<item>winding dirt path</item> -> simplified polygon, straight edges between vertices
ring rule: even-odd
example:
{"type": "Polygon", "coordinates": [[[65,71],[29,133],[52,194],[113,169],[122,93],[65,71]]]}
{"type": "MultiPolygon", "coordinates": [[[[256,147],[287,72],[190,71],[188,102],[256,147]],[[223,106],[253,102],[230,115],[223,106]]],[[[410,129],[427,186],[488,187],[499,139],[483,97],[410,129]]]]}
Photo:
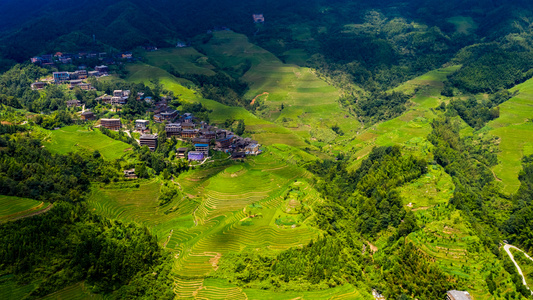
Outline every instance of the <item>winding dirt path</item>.
{"type": "Polygon", "coordinates": [[[428,206],[424,207],[418,207],[414,209],[412,209],[412,211],[427,210],[434,207],[435,206],[428,206]]]}
{"type": "MultiPolygon", "coordinates": [[[[522,277],[523,283],[529,291],[530,289],[526,282],[525,277],[520,267],[515,260],[513,255],[510,250],[512,248],[524,253],[525,256],[532,261],[533,261],[533,257],[532,259],[527,253],[520,249],[514,246],[508,244],[504,244],[504,249],[507,253],[517,269],[518,272],[521,277],[522,277]]],[[[533,292],[530,293],[533,295],[533,292]]]]}
{"type": "Polygon", "coordinates": [[[497,177],[496,173],[491,169],[490,169],[495,179],[496,180],[500,182],[503,181],[501,179],[497,177]]]}
{"type": "Polygon", "coordinates": [[[167,248],[166,247],[171,238],[173,234],[173,229],[171,229],[169,236],[168,236],[166,241],[164,242],[163,247],[163,248],[167,248]]]}
{"type": "Polygon", "coordinates": [[[269,95],[269,93],[267,92],[263,92],[263,93],[258,95],[251,101],[250,105],[254,105],[257,98],[258,98],[264,95],[269,95]]]}

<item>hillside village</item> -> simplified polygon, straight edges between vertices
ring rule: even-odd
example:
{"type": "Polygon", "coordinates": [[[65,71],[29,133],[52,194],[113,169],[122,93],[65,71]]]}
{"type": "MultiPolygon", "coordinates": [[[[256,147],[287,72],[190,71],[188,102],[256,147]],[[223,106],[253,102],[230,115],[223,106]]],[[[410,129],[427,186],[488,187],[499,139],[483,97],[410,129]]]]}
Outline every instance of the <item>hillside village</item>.
{"type": "MultiPolygon", "coordinates": [[[[257,155],[261,153],[260,144],[256,141],[249,138],[243,138],[230,131],[213,126],[203,121],[198,122],[192,113],[180,113],[175,110],[168,108],[153,117],[152,123],[165,123],[164,131],[168,139],[174,137],[180,140],[189,143],[194,147],[194,151],[188,151],[188,148],[182,147],[176,149],[176,154],[177,158],[185,158],[191,161],[201,161],[209,157],[211,151],[219,151],[230,154],[232,159],[244,158],[248,155],[257,155]]],[[[158,134],[150,134],[150,121],[139,119],[135,121],[135,132],[141,133],[138,140],[139,146],[147,146],[151,151],[155,151],[158,145],[158,134]]],[[[120,119],[107,119],[103,118],[98,121],[99,125],[95,126],[117,131],[122,130],[123,126],[120,119]]]]}
{"type": "MultiPolygon", "coordinates": [[[[147,146],[152,152],[157,149],[159,137],[152,129],[150,124],[163,124],[167,139],[174,138],[190,144],[191,151],[186,147],[176,148],[176,157],[180,159],[186,159],[190,161],[203,161],[210,157],[213,151],[219,151],[229,154],[232,159],[244,158],[248,155],[257,155],[262,152],[260,144],[250,138],[243,138],[228,130],[218,128],[198,119],[192,112],[180,112],[168,106],[171,97],[162,96],[157,102],[150,96],[145,96],[144,92],[136,92],[132,94],[131,90],[114,90],[111,95],[105,93],[95,98],[96,102],[108,107],[108,111],[117,111],[129,101],[138,101],[149,106],[147,111],[154,115],[151,120],[138,119],[134,120],[134,131],[130,129],[129,134],[136,132],[140,136],[136,140],[140,147],[147,146]]],[[[91,90],[98,93],[97,89],[87,82],[88,78],[98,78],[109,75],[109,67],[105,65],[94,66],[94,71],[88,71],[84,66],[73,72],[62,71],[53,72],[51,80],[38,81],[31,84],[32,90],[43,90],[48,84],[59,85],[67,85],[68,89],[78,88],[85,91],[91,90]]],[[[95,122],[97,128],[103,128],[114,131],[128,130],[120,118],[97,118],[96,114],[85,106],[80,100],[75,99],[66,101],[67,108],[80,109],[77,114],[83,122],[95,122]]],[[[33,63],[48,64],[48,56],[32,58],[33,63]]],[[[73,61],[69,60],[64,63],[70,63],[73,61]]],[[[67,55],[69,59],[73,56],[67,55]]]]}

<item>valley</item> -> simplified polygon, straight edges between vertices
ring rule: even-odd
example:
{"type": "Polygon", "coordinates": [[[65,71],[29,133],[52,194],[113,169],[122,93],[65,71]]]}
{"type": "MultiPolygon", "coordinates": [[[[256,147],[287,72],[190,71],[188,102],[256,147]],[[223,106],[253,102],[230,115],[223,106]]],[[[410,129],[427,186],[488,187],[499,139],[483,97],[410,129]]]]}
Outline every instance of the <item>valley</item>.
{"type": "MultiPolygon", "coordinates": [[[[425,5],[415,13],[437,14],[432,22],[424,16],[414,17],[413,0],[401,6],[382,3],[381,9],[367,9],[368,3],[316,1],[293,18],[276,13],[257,23],[234,21],[185,36],[170,19],[146,20],[147,24],[160,24],[152,39],[138,26],[127,29],[143,42],[125,39],[103,43],[95,38],[86,51],[70,50],[70,35],[42,48],[30,61],[10,66],[0,77],[0,295],[7,299],[444,299],[457,291],[473,299],[530,299],[533,274],[531,229],[533,203],[533,58],[527,17],[506,16],[516,24],[490,36],[483,27],[498,27],[468,9],[453,15],[433,12],[425,5]],[[112,43],[136,44],[118,51],[112,43]]],[[[132,13],[141,14],[140,7],[160,9],[144,3],[131,6],[132,13]]],[[[215,16],[210,22],[225,20],[226,16],[215,16]]],[[[80,32],[79,43],[90,45],[80,32]]],[[[244,8],[235,3],[235,13],[244,8]]]]}

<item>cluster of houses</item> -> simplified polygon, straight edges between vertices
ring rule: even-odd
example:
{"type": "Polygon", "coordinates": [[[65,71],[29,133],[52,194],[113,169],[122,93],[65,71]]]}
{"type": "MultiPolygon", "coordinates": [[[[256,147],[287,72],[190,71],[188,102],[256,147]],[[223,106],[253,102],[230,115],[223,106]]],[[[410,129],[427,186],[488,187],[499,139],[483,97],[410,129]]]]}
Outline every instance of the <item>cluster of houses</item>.
{"type": "Polygon", "coordinates": [[[99,66],[95,66],[94,71],[88,71],[85,69],[81,69],[74,72],[53,72],[53,79],[55,83],[63,83],[69,81],[71,82],[75,80],[80,80],[86,79],[89,77],[97,77],[108,74],[109,70],[108,66],[104,65],[99,66]]]}
{"type": "MultiPolygon", "coordinates": [[[[80,69],[76,71],[72,72],[53,72],[53,83],[58,84],[69,83],[71,89],[75,87],[79,87],[83,90],[90,90],[94,88],[89,84],[84,81],[89,77],[95,77],[104,76],[108,74],[109,70],[108,66],[104,65],[94,67],[94,71],[89,71],[84,67],[80,67],[80,69]]],[[[46,82],[39,81],[31,84],[31,88],[34,90],[44,89],[48,83],[46,82]]]]}
{"type": "Polygon", "coordinates": [[[97,59],[101,61],[106,64],[114,64],[117,59],[121,59],[132,60],[133,56],[131,52],[126,52],[120,53],[113,55],[109,55],[105,52],[86,52],[82,51],[77,53],[67,53],[57,52],[54,54],[46,54],[38,56],[33,57],[29,60],[34,64],[37,64],[43,66],[53,66],[57,64],[73,64],[76,60],[87,59],[97,59]]]}
{"type": "MultiPolygon", "coordinates": [[[[173,137],[190,142],[194,145],[194,151],[188,151],[188,148],[178,148],[176,156],[180,158],[186,158],[191,161],[201,161],[208,157],[210,150],[221,151],[231,154],[233,159],[245,158],[248,155],[257,155],[261,153],[260,144],[256,141],[249,138],[243,138],[234,134],[233,132],[215,127],[203,122],[195,122],[196,118],[190,113],[186,113],[179,115],[177,111],[173,111],[174,117],[168,120],[171,122],[165,124],[165,131],[168,139],[173,137]]],[[[139,146],[146,146],[153,151],[157,148],[158,139],[158,135],[149,133],[150,120],[135,120],[135,130],[141,133],[139,140],[139,146]]],[[[100,123],[102,127],[112,130],[119,130],[122,126],[120,119],[100,119],[100,123]]]]}
{"type": "MultiPolygon", "coordinates": [[[[114,90],[112,95],[105,94],[101,96],[96,98],[95,100],[100,101],[105,104],[118,105],[122,105],[126,104],[131,94],[131,90],[114,90]]],[[[145,97],[143,92],[137,92],[136,96],[136,100],[140,101],[144,100],[148,103],[152,103],[152,97],[145,97]]],[[[160,113],[160,110],[157,110],[157,104],[156,106],[156,113],[160,113]]],[[[166,99],[165,101],[165,110],[166,108],[166,99]]]]}
{"type": "Polygon", "coordinates": [[[52,66],[56,64],[56,63],[61,64],[69,64],[73,62],[73,60],[80,59],[98,59],[102,61],[109,59],[107,53],[103,52],[90,52],[68,53],[57,52],[54,54],[45,54],[40,56],[32,57],[30,60],[32,63],[37,64],[44,66],[52,66]]]}
{"type": "MultiPolygon", "coordinates": [[[[232,154],[232,158],[242,158],[248,155],[257,155],[261,153],[260,146],[257,141],[247,138],[243,138],[236,135],[230,131],[211,126],[203,121],[199,122],[195,122],[196,118],[190,113],[185,113],[179,116],[177,111],[173,110],[167,114],[171,114],[175,117],[170,117],[164,120],[170,121],[165,126],[165,131],[168,138],[174,137],[192,142],[194,146],[195,150],[188,153],[187,158],[190,160],[202,160],[209,155],[209,150],[221,151],[232,154]]],[[[147,120],[137,120],[136,127],[146,131],[147,120]]],[[[184,149],[178,149],[178,157],[185,157],[184,149]]]]}
{"type": "Polygon", "coordinates": [[[109,95],[105,94],[95,99],[98,101],[100,101],[103,103],[115,105],[121,105],[126,104],[131,92],[130,90],[113,90],[113,95],[109,95]]]}

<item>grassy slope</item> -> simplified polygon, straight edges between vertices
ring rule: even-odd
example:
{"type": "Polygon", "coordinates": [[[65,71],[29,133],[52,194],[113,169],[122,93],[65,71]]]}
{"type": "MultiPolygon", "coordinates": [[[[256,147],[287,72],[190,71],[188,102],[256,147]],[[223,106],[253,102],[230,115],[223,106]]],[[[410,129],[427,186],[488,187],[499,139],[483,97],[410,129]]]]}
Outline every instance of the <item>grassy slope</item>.
{"type": "Polygon", "coordinates": [[[362,132],[353,139],[347,141],[347,145],[343,145],[344,151],[354,151],[356,159],[352,165],[352,169],[355,169],[363,158],[376,146],[387,146],[399,144],[407,147],[413,150],[419,150],[423,153],[429,147],[425,138],[431,131],[430,121],[437,116],[431,109],[436,107],[443,101],[447,101],[446,97],[440,96],[440,91],[447,76],[457,70],[459,66],[453,66],[445,68],[434,70],[407,82],[393,90],[412,93],[417,87],[419,90],[411,100],[411,105],[405,113],[398,117],[388,121],[374,125],[362,132]]]}
{"type": "Polygon", "coordinates": [[[355,118],[345,118],[348,114],[338,104],[339,91],[319,78],[309,69],[290,64],[285,64],[271,53],[249,42],[246,36],[232,32],[215,32],[212,39],[206,44],[201,46],[203,51],[220,64],[222,68],[230,68],[242,65],[247,61],[251,62],[251,67],[242,78],[250,84],[250,89],[245,96],[250,100],[264,93],[269,94],[262,98],[269,109],[269,113],[265,116],[268,120],[281,124],[307,139],[311,138],[310,133],[311,128],[329,127],[338,124],[344,132],[354,132],[359,125],[355,118]],[[280,112],[280,107],[283,102],[285,108],[280,112]]]}
{"type": "Polygon", "coordinates": [[[173,67],[177,72],[185,74],[201,74],[210,76],[215,75],[214,68],[207,60],[208,58],[190,46],[186,48],[173,48],[161,49],[157,51],[144,53],[148,65],[149,64],[164,69],[167,67],[173,67]]]}
{"type": "Polygon", "coordinates": [[[175,95],[180,95],[180,99],[197,102],[200,102],[213,111],[210,115],[210,121],[213,123],[223,123],[227,118],[240,119],[244,119],[247,130],[253,132],[253,137],[263,144],[272,145],[272,144],[281,143],[300,148],[307,147],[302,138],[295,135],[289,130],[273,123],[265,120],[260,119],[242,107],[232,107],[221,104],[215,101],[202,98],[192,90],[185,87],[183,80],[175,77],[162,69],[150,65],[138,63],[139,64],[127,65],[131,75],[126,80],[134,82],[144,82],[149,85],[150,80],[158,77],[166,89],[173,91],[175,95]]]}
{"type": "Polygon", "coordinates": [[[128,64],[127,69],[129,73],[127,80],[132,82],[139,83],[143,82],[148,85],[151,85],[150,81],[154,79],[159,79],[162,84],[169,90],[173,91],[175,95],[179,95],[185,99],[198,100],[198,97],[194,91],[185,87],[184,85],[192,84],[189,81],[177,78],[170,74],[166,71],[158,67],[153,66],[143,63],[138,63],[134,64],[128,64]]]}
{"type": "Polygon", "coordinates": [[[492,128],[490,133],[501,138],[501,142],[499,146],[501,151],[498,155],[499,164],[493,168],[496,176],[502,180],[505,192],[512,193],[516,191],[520,184],[518,178],[518,174],[522,168],[521,159],[524,155],[529,155],[533,154],[533,117],[533,79],[518,85],[511,90],[515,91],[519,91],[519,95],[500,105],[500,117],[488,123],[488,127],[492,128]]]}
{"type": "Polygon", "coordinates": [[[86,128],[81,126],[68,126],[57,130],[49,131],[44,143],[45,147],[54,153],[65,154],[70,152],[74,152],[78,150],[99,151],[105,159],[111,160],[119,158],[132,146],[125,143],[111,139],[97,130],[90,131],[86,128]]]}

